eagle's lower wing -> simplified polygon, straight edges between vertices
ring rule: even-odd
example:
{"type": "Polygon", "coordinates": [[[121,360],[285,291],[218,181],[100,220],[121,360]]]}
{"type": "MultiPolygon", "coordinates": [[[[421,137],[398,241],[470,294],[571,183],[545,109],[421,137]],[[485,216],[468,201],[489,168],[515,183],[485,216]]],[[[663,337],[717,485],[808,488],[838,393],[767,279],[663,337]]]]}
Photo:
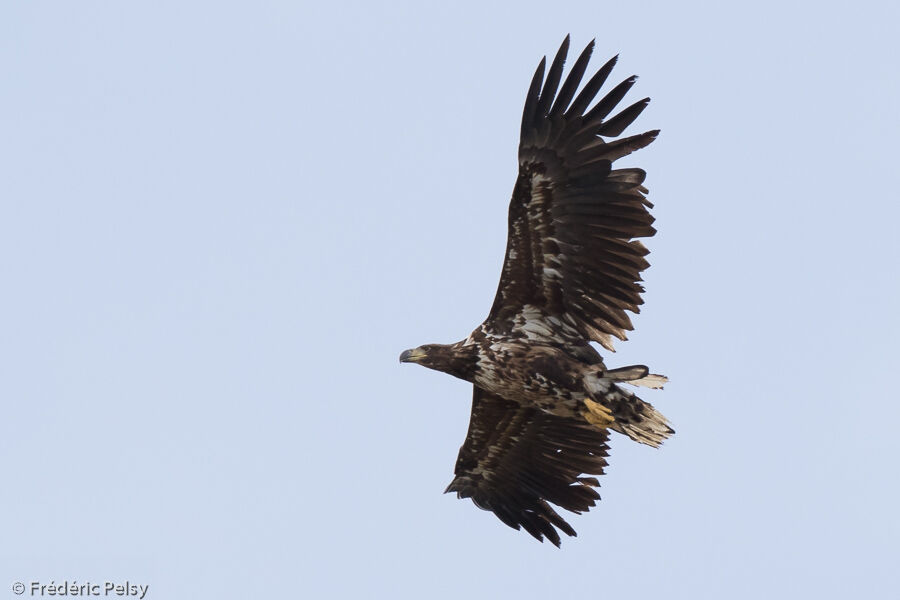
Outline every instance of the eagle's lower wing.
{"type": "Polygon", "coordinates": [[[593,41],[579,57],[557,95],[569,41],[567,37],[555,58],[542,85],[545,59],[539,64],[528,93],[523,114],[519,152],[519,172],[509,209],[508,245],[496,298],[485,326],[494,332],[526,334],[530,337],[595,341],[612,350],[611,335],[623,339],[632,326],[626,311],[639,312],[641,271],[647,267],[645,246],[635,239],[655,234],[643,184],[645,171],[635,168],[612,170],[612,162],[654,141],[658,130],[610,141],[601,138],[619,136],[650,102],[648,97],[607,118],[637,78],[628,78],[587,110],[617,60],[609,60],[575,96],[593,47],[593,41]]]}
{"type": "Polygon", "coordinates": [[[445,492],[457,492],[459,498],[470,498],[480,508],[494,512],[503,522],[517,530],[521,527],[540,541],[544,536],[557,546],[561,545],[558,529],[571,536],[577,535],[570,525],[551,507],[549,502],[575,513],[587,512],[600,497],[593,488],[599,486],[597,479],[589,475],[601,475],[606,464],[608,433],[570,419],[565,419],[511,402],[475,387],[468,434],[460,450],[455,469],[455,477],[445,492]]]}

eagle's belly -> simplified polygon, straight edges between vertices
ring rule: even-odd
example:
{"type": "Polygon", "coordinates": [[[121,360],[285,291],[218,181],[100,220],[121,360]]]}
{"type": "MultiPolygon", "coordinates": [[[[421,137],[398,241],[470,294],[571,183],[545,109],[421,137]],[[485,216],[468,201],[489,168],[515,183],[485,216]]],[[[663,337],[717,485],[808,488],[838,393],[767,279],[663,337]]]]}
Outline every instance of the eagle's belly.
{"type": "Polygon", "coordinates": [[[589,397],[585,390],[583,376],[583,365],[557,352],[535,351],[533,346],[525,352],[496,352],[492,357],[479,359],[473,383],[477,386],[511,401],[527,406],[531,406],[558,416],[575,417],[582,411],[584,398],[589,397]]]}

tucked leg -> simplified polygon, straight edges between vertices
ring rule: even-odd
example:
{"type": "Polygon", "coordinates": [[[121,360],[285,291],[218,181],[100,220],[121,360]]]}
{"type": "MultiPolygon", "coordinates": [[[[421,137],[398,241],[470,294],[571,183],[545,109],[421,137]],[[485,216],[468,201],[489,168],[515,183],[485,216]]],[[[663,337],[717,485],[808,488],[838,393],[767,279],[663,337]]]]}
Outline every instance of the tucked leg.
{"type": "Polygon", "coordinates": [[[590,399],[585,399],[584,402],[586,409],[582,411],[582,415],[589,423],[598,427],[606,428],[613,424],[615,420],[609,409],[602,405],[590,399]]]}

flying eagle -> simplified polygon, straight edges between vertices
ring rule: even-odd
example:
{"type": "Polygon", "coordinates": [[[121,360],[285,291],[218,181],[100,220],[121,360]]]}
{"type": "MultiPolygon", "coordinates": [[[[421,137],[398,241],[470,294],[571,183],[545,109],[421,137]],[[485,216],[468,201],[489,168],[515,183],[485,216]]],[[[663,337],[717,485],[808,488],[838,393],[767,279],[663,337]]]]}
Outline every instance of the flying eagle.
{"type": "Polygon", "coordinates": [[[637,79],[630,76],[590,107],[618,58],[611,59],[577,92],[594,46],[593,40],[582,52],[559,88],[570,39],[566,36],[544,79],[546,56],[537,67],[526,97],[520,132],[519,171],[509,208],[507,249],[495,301],[486,320],[465,339],[454,344],[428,344],[402,352],[399,361],[417,363],[473,383],[474,391],[469,429],[457,459],[454,478],[446,489],[493,513],[508,526],[560,546],[559,530],[572,537],[577,534],[550,504],[578,513],[589,510],[599,498],[597,477],[607,464],[609,429],[656,448],[673,432],[664,416],[621,384],[660,388],[667,379],[640,364],[608,370],[592,341],[613,352],[612,338],[626,339],[625,332],[633,328],[627,312],[639,313],[641,272],[648,266],[646,247],[636,239],[654,235],[642,168],[612,169],[612,162],[652,143],[659,130],[618,138],[648,105],[648,97],[607,118],[637,79]]]}

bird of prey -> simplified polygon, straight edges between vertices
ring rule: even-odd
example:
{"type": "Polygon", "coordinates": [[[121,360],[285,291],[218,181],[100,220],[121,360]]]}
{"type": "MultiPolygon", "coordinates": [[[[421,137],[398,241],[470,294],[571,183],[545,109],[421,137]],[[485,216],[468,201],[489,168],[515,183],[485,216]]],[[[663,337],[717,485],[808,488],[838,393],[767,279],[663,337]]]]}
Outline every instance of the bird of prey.
{"type": "Polygon", "coordinates": [[[607,463],[609,429],[656,448],[673,432],[662,414],[623,385],[660,388],[667,379],[638,364],[608,370],[591,341],[613,352],[612,337],[624,340],[632,325],[626,312],[639,313],[641,272],[648,266],[646,248],[637,238],[655,235],[644,185],[645,172],[638,168],[612,168],[613,162],[653,142],[659,130],[619,138],[650,102],[647,97],[610,116],[637,78],[629,77],[593,103],[618,58],[609,59],[578,91],[594,46],[593,41],[583,50],[560,87],[569,41],[567,35],[544,78],[546,57],[540,61],[526,96],[518,152],[519,170],[509,207],[507,247],[497,294],[487,319],[462,341],[450,344],[428,344],[402,352],[399,361],[416,363],[472,382],[474,390],[469,429],[456,461],[455,477],[446,489],[493,513],[508,526],[560,546],[560,531],[574,537],[576,533],[551,505],[577,513],[588,511],[600,497],[595,489],[607,463]]]}

